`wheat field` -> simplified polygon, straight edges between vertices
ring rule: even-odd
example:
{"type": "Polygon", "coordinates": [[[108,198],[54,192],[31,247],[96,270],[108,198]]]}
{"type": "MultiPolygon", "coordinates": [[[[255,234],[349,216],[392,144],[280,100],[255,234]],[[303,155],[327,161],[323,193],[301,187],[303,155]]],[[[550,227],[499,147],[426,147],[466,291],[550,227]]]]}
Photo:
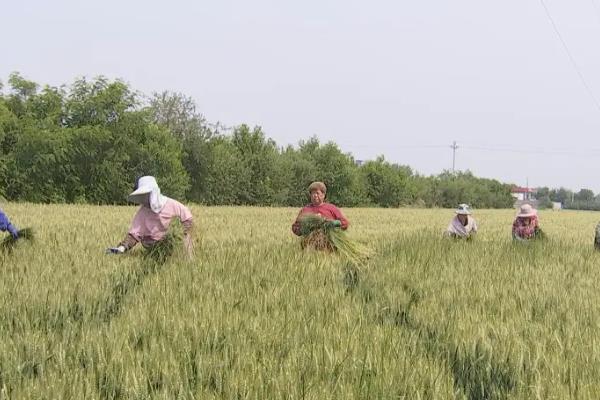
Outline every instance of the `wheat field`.
{"type": "Polygon", "coordinates": [[[476,239],[467,243],[441,239],[441,233],[453,215],[452,210],[395,209],[344,209],[351,222],[349,236],[375,252],[365,265],[357,267],[334,255],[302,251],[289,227],[298,210],[289,208],[191,207],[195,218],[196,257],[191,261],[179,253],[163,264],[149,262],[141,248],[122,256],[104,254],[105,248],[116,244],[125,233],[136,208],[107,206],[4,204],[4,209],[18,227],[33,227],[36,237],[32,243],[22,242],[11,252],[0,252],[0,399],[542,399],[595,399],[600,397],[600,299],[596,286],[600,276],[600,255],[592,247],[594,228],[600,214],[589,212],[541,212],[540,223],[549,238],[543,243],[513,244],[509,236],[514,210],[480,210],[475,213],[481,231],[476,239]]]}

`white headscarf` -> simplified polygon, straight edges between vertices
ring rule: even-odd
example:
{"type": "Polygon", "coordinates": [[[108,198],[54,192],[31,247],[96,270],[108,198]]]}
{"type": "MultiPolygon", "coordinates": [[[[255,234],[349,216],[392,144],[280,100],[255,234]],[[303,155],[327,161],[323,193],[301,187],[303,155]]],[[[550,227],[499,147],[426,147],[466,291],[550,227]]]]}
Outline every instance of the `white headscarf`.
{"type": "Polygon", "coordinates": [[[128,201],[140,204],[144,204],[147,197],[149,197],[149,204],[151,209],[154,213],[158,213],[162,210],[168,199],[169,198],[161,194],[160,189],[154,177],[150,176],[144,176],[139,178],[137,182],[136,188],[128,197],[128,201]]]}

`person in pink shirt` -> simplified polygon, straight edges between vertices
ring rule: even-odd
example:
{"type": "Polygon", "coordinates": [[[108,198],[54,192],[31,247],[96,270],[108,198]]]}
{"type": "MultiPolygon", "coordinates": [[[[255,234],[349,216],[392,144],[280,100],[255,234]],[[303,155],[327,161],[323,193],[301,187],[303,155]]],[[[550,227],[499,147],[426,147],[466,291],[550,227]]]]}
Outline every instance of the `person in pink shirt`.
{"type": "Polygon", "coordinates": [[[139,241],[146,249],[165,237],[172,220],[176,218],[180,220],[183,226],[184,234],[184,245],[189,255],[193,255],[193,243],[191,235],[193,224],[193,218],[191,212],[186,206],[175,200],[161,194],[160,190],[155,178],[151,176],[143,176],[137,181],[136,188],[128,197],[129,201],[141,205],[134,217],[126,237],[116,247],[108,248],[108,252],[120,254],[132,249],[139,241]]]}
{"type": "Polygon", "coordinates": [[[325,202],[326,192],[327,190],[325,184],[321,182],[313,182],[308,188],[310,196],[311,204],[307,205],[301,209],[295,221],[292,225],[292,232],[300,237],[300,218],[306,214],[316,214],[328,220],[331,225],[345,230],[349,227],[349,222],[339,209],[335,205],[325,202]]]}

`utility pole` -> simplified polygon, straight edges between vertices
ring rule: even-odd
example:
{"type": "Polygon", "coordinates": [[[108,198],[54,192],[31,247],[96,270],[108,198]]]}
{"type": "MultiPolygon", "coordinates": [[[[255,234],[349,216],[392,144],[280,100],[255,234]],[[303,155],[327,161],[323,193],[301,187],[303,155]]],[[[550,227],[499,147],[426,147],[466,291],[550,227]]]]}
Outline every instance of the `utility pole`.
{"type": "Polygon", "coordinates": [[[452,170],[452,174],[456,173],[455,172],[455,167],[456,151],[458,148],[456,141],[453,141],[453,143],[450,147],[453,149],[453,153],[452,170]]]}

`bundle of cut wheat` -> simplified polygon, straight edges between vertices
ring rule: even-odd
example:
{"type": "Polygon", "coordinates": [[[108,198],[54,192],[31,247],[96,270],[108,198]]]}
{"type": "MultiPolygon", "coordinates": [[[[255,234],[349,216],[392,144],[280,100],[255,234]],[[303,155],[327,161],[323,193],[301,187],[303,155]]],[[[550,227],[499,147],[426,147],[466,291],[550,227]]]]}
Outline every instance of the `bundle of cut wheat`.
{"type": "Polygon", "coordinates": [[[358,265],[362,264],[370,256],[370,250],[348,238],[345,232],[337,228],[324,218],[318,215],[311,214],[300,217],[300,223],[301,247],[304,249],[311,249],[338,253],[352,263],[358,265]]]}
{"type": "Polygon", "coordinates": [[[6,236],[0,243],[0,250],[5,251],[11,251],[15,246],[19,240],[25,240],[32,241],[34,236],[32,228],[25,228],[20,230],[19,230],[16,238],[11,235],[6,236]]]}
{"type": "Polygon", "coordinates": [[[164,237],[164,238],[150,246],[146,246],[146,251],[144,255],[154,261],[161,264],[166,262],[176,251],[183,249],[183,226],[179,221],[175,221],[169,225],[168,233],[164,237]]]}
{"type": "Polygon", "coordinates": [[[524,243],[543,241],[544,241],[548,238],[546,234],[541,228],[537,227],[533,230],[533,234],[529,237],[521,237],[513,233],[513,240],[517,242],[524,243]]]}
{"type": "Polygon", "coordinates": [[[547,237],[546,233],[539,227],[535,229],[534,235],[534,239],[539,240],[543,240],[547,239],[547,237]]]}
{"type": "Polygon", "coordinates": [[[173,255],[177,248],[180,248],[182,243],[182,239],[179,235],[172,231],[170,231],[164,238],[150,246],[146,247],[146,251],[144,256],[160,264],[164,263],[173,255]]]}

